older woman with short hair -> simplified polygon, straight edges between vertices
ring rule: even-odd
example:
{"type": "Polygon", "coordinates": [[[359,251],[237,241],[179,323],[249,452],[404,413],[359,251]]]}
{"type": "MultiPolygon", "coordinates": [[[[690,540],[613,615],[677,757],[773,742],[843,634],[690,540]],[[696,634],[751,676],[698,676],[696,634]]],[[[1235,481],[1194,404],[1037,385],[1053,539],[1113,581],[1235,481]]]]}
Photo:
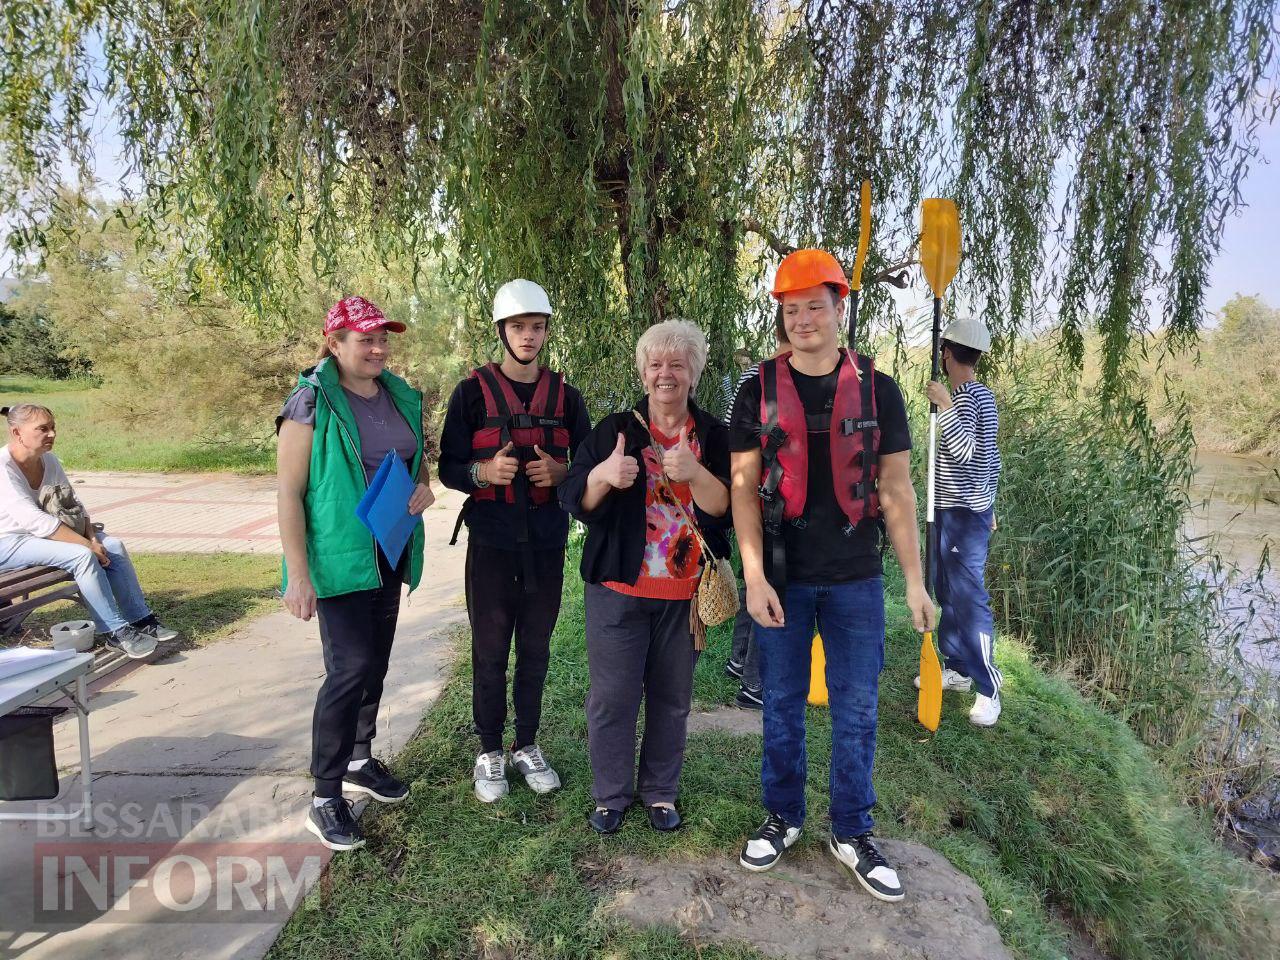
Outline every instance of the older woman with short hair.
{"type": "Polygon", "coordinates": [[[592,827],[601,834],[615,833],[638,791],[654,830],[674,830],[682,824],[675,803],[684,754],[696,656],[690,614],[704,558],[698,540],[685,517],[692,517],[715,555],[728,555],[729,471],[728,428],[697,406],[692,397],[705,365],[708,345],[700,329],[685,321],[672,320],[650,327],[636,342],[636,365],[646,394],[633,409],[607,416],[583,442],[559,492],[562,505],[587,527],[581,569],[585,587],[586,638],[590,679],[587,713],[595,808],[589,818],[592,827]],[[636,776],[635,731],[641,700],[645,699],[645,727],[636,776]]]}

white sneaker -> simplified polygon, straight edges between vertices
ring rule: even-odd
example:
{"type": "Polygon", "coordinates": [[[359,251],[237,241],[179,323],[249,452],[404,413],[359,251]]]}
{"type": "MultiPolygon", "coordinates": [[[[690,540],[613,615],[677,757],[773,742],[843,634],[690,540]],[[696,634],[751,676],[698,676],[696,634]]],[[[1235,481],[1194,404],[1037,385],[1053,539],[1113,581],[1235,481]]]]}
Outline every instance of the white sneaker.
{"type": "MultiPolygon", "coordinates": [[[[942,690],[947,691],[969,692],[972,687],[972,680],[949,668],[944,668],[942,676],[942,690]]],[[[917,674],[914,680],[915,689],[920,689],[920,678],[917,674]]]]}
{"type": "Polygon", "coordinates": [[[509,784],[505,775],[505,753],[502,749],[478,755],[473,771],[474,791],[477,798],[482,802],[491,803],[498,801],[509,793],[509,784]]]}
{"type": "Polygon", "coordinates": [[[523,775],[526,783],[535,793],[544,794],[560,788],[561,782],[556,772],[546,761],[538,745],[534,744],[513,752],[511,756],[512,764],[519,773],[523,775]]]}
{"type": "Polygon", "coordinates": [[[998,694],[991,698],[978,694],[974,704],[969,713],[970,722],[977,726],[988,727],[995,725],[1001,713],[1001,703],[998,694]]]}

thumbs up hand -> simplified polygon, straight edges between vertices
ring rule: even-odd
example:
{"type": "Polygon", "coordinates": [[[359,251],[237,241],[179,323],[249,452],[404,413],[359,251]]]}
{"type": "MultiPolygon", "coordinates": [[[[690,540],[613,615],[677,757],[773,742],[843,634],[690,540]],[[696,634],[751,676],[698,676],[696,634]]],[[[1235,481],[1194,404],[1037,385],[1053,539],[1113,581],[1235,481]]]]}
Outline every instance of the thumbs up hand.
{"type": "Polygon", "coordinates": [[[639,473],[639,465],[637,459],[624,453],[625,437],[620,431],[614,450],[609,457],[597,465],[593,471],[599,479],[616,489],[627,489],[633,485],[639,473]]]}
{"type": "Polygon", "coordinates": [[[526,472],[531,482],[537,487],[552,487],[560,484],[567,473],[567,465],[556,460],[535,444],[533,449],[538,458],[526,464],[526,472]]]}
{"type": "Polygon", "coordinates": [[[687,428],[682,428],[677,445],[673,448],[663,451],[663,471],[670,480],[677,483],[688,483],[695,477],[700,466],[688,442],[688,432],[687,428]]]}
{"type": "Polygon", "coordinates": [[[514,445],[510,440],[493,458],[483,464],[482,478],[492,485],[503,486],[511,484],[519,469],[519,462],[517,458],[511,455],[514,445]]]}

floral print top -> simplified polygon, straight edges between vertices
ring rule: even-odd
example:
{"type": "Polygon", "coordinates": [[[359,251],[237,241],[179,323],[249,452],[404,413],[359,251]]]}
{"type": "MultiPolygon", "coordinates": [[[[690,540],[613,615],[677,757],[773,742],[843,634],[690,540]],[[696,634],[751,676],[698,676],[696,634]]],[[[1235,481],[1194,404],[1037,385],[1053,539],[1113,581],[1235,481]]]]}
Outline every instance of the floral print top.
{"type": "MultiPolygon", "coordinates": [[[[646,545],[640,573],[634,586],[612,580],[603,584],[619,593],[652,599],[689,600],[696,594],[700,569],[701,549],[697,538],[672,498],[672,492],[680,500],[689,514],[694,513],[691,486],[686,483],[674,483],[663,476],[661,460],[650,444],[643,450],[646,486],[646,545]]],[[[688,444],[696,459],[702,463],[702,449],[696,434],[694,421],[691,415],[686,423],[688,444]]],[[[650,430],[655,441],[665,450],[674,448],[679,442],[679,435],[668,437],[651,423],[650,430]]]]}

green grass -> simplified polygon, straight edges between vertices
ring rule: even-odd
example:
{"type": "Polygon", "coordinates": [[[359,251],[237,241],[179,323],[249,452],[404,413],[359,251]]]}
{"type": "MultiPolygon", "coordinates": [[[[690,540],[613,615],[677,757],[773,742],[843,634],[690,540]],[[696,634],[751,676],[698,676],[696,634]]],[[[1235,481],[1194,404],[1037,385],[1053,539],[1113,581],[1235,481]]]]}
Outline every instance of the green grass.
{"type": "MultiPolygon", "coordinates": [[[[220,639],[247,620],[275,609],[280,602],[274,596],[279,583],[280,561],[278,556],[237,554],[139,554],[132,557],[147,599],[158,616],[168,625],[181,632],[181,637],[164,648],[174,650],[197,646],[220,639]]],[[[84,616],[86,612],[81,605],[67,601],[40,608],[25,621],[26,632],[37,639],[48,640],[47,628],[55,623],[84,616]]],[[[20,636],[7,643],[30,642],[20,636]]]]}
{"type": "MultiPolygon", "coordinates": [[[[947,694],[942,727],[931,740],[914,721],[917,642],[895,584],[889,603],[889,642],[881,692],[876,814],[879,833],[924,841],[980,883],[1004,940],[1019,958],[1065,957],[1063,929],[1052,916],[1067,910],[1117,958],[1264,957],[1274,941],[1261,919],[1270,908],[1253,886],[1266,881],[1216,846],[1206,825],[1174,800],[1164,776],[1125,726],[1082,700],[1064,681],[1044,675],[1017,644],[1004,642],[1000,662],[1007,679],[1006,709],[998,728],[983,731],[967,724],[967,696],[947,694]]],[[[759,802],[759,739],[709,733],[690,737],[680,802],[688,827],[676,835],[657,835],[633,812],[619,836],[598,839],[584,824],[591,802],[583,700],[588,686],[580,580],[567,575],[563,611],[555,634],[540,740],[564,777],[564,790],[541,799],[519,786],[499,806],[481,806],[472,797],[469,775],[476,745],[470,732],[470,667],[464,648],[454,677],[395,766],[413,785],[406,803],[367,814],[368,848],[335,858],[328,877],[279,937],[271,958],[519,957],[524,958],[720,958],[757,956],[749,948],[686,944],[670,933],[632,930],[597,914],[607,894],[597,879],[624,853],[653,858],[732,857],[763,815],[759,802]]],[[[824,829],[830,726],[825,710],[809,711],[809,820],[799,851],[817,855],[824,829]]],[[[735,688],[720,672],[730,643],[727,628],[714,630],[697,671],[694,698],[704,705],[728,704],[735,688]]]]}
{"type": "Polygon", "coordinates": [[[35,402],[53,409],[59,430],[55,452],[70,470],[175,472],[233,471],[243,473],[269,473],[274,471],[274,447],[251,442],[227,442],[197,436],[167,423],[134,416],[111,399],[114,395],[87,381],[54,381],[25,376],[0,376],[0,406],[23,402],[35,402]]]}

